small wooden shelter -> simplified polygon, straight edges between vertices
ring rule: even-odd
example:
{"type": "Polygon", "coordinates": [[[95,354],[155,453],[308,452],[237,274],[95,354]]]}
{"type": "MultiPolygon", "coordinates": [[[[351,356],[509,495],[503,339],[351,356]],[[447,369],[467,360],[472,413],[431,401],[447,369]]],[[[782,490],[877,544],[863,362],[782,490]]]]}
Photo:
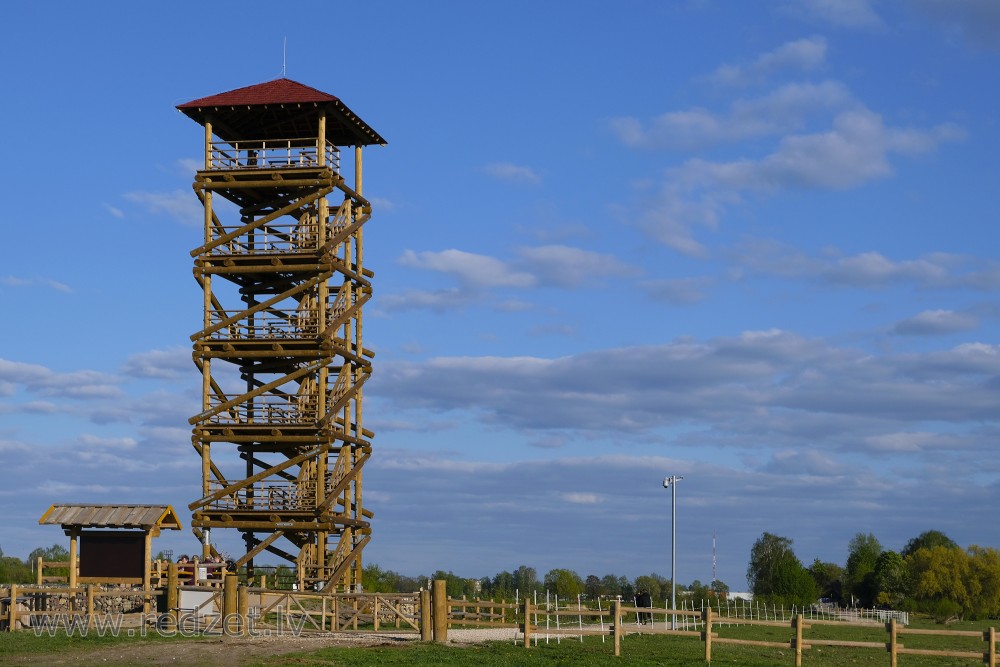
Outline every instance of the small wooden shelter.
{"type": "Polygon", "coordinates": [[[151,539],[160,535],[161,529],[181,530],[182,526],[176,513],[171,505],[141,505],[137,504],[115,505],[53,504],[38,521],[43,525],[60,525],[70,538],[69,586],[74,589],[78,583],[142,583],[145,590],[150,588],[151,563],[151,539]]]}

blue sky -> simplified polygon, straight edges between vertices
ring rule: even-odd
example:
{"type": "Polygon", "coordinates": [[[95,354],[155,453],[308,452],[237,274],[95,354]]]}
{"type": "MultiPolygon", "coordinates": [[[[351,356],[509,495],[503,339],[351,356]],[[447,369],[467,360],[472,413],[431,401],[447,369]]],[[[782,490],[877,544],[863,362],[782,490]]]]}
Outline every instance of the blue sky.
{"type": "MultiPolygon", "coordinates": [[[[848,539],[863,530],[895,550],[925,529],[941,529],[961,544],[1000,545],[993,509],[1000,498],[1000,466],[995,455],[1000,382],[998,237],[1000,5],[993,0],[780,0],[691,2],[555,3],[372,2],[343,15],[336,4],[301,2],[286,14],[265,3],[40,3],[10,8],[3,42],[5,236],[0,248],[0,302],[4,312],[0,356],[0,549],[15,556],[64,538],[36,520],[52,502],[170,502],[183,513],[199,491],[199,466],[185,419],[198,411],[199,385],[187,338],[200,325],[201,300],[188,251],[200,244],[200,206],[190,187],[201,144],[200,128],[173,108],[180,102],[280,77],[285,36],[288,77],[338,96],[390,142],[366,152],[365,193],[376,205],[366,232],[366,263],[376,271],[376,297],[366,309],[366,345],[378,352],[365,403],[376,451],[365,469],[365,499],[376,514],[367,560],[411,575],[441,569],[478,577],[523,564],[597,574],[669,573],[669,494],[660,486],[664,475],[684,475],[678,494],[678,580],[712,579],[712,534],[718,537],[718,578],[740,590],[751,545],[764,530],[790,537],[800,558],[845,562],[848,539]]],[[[188,530],[159,539],[158,547],[195,551],[188,530]]]]}

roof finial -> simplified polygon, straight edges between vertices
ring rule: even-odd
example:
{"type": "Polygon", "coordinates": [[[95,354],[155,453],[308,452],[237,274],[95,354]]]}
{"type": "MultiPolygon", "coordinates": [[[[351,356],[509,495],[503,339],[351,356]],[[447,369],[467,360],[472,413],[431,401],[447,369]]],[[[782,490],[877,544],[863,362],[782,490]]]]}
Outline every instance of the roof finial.
{"type": "Polygon", "coordinates": [[[281,76],[282,79],[286,78],[286,61],[287,39],[287,35],[283,39],[283,58],[281,76]]]}

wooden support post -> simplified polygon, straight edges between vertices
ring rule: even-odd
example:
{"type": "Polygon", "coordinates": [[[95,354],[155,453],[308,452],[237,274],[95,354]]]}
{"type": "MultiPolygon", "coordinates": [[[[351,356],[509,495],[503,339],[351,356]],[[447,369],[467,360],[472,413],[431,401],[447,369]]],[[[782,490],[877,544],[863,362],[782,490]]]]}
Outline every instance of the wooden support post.
{"type": "Polygon", "coordinates": [[[706,664],[711,664],[712,646],[712,617],[713,613],[710,606],[703,611],[704,630],[703,639],[705,643],[705,660],[706,664]]]}
{"type": "Polygon", "coordinates": [[[43,585],[43,575],[42,573],[44,560],[40,555],[37,559],[36,582],[37,587],[43,585]]]}
{"type": "Polygon", "coordinates": [[[433,637],[433,632],[431,609],[431,594],[429,590],[420,590],[420,621],[421,641],[428,642],[432,641],[433,637]]]}
{"type": "Polygon", "coordinates": [[[244,585],[239,585],[237,592],[237,611],[239,618],[239,636],[249,636],[249,592],[248,587],[244,585]]]}
{"type": "Polygon", "coordinates": [[[802,667],[802,655],[803,633],[803,618],[801,614],[796,614],[793,618],[792,624],[795,630],[795,663],[796,667],[802,667]]]}
{"type": "Polygon", "coordinates": [[[75,589],[77,585],[78,557],[78,548],[79,528],[71,528],[70,543],[69,584],[69,588],[75,589]]]}
{"type": "Polygon", "coordinates": [[[373,608],[372,606],[374,632],[378,632],[379,628],[379,599],[376,595],[373,600],[373,608]]]}
{"type": "Polygon", "coordinates": [[[148,615],[151,610],[151,605],[152,597],[150,593],[151,589],[151,543],[152,537],[151,532],[147,530],[144,536],[144,559],[143,582],[143,613],[148,615]]]}
{"type": "Polygon", "coordinates": [[[224,579],[222,621],[224,631],[228,626],[227,619],[237,612],[237,597],[238,579],[235,574],[227,574],[224,579]]]}
{"type": "Polygon", "coordinates": [[[178,564],[171,562],[168,567],[166,599],[166,603],[168,618],[168,629],[177,629],[179,600],[178,599],[178,564]]]}
{"type": "Polygon", "coordinates": [[[320,627],[321,631],[326,631],[327,619],[327,602],[328,598],[325,596],[321,598],[321,622],[320,627]]]}
{"type": "Polygon", "coordinates": [[[94,627],[94,614],[95,610],[94,597],[94,584],[87,584],[86,602],[87,626],[88,629],[94,627]]]}
{"type": "Polygon", "coordinates": [[[990,667],[997,667],[996,642],[996,629],[993,627],[989,627],[984,633],[984,639],[987,643],[987,651],[985,663],[990,667]]]}
{"type": "Polygon", "coordinates": [[[358,195],[362,195],[362,147],[359,145],[355,147],[355,190],[358,195]]]}
{"type": "Polygon", "coordinates": [[[613,628],[614,650],[614,655],[619,658],[620,654],[620,643],[622,635],[622,625],[623,621],[621,609],[621,603],[620,599],[616,599],[613,605],[613,628]]]}
{"type": "Polygon", "coordinates": [[[8,631],[13,633],[18,618],[17,611],[17,584],[11,584],[10,589],[10,602],[8,606],[8,631]]]}
{"type": "Polygon", "coordinates": [[[890,655],[890,667],[898,667],[898,654],[897,652],[899,647],[897,637],[897,628],[896,619],[892,618],[886,626],[886,628],[889,633],[889,643],[888,647],[890,655]]]}
{"type": "Polygon", "coordinates": [[[441,643],[447,642],[448,616],[447,589],[446,588],[447,582],[444,580],[435,580],[433,583],[433,641],[441,643]]]}
{"type": "Polygon", "coordinates": [[[524,602],[523,642],[524,648],[530,648],[530,642],[532,631],[531,619],[532,617],[532,607],[530,599],[526,595],[524,602]]]}

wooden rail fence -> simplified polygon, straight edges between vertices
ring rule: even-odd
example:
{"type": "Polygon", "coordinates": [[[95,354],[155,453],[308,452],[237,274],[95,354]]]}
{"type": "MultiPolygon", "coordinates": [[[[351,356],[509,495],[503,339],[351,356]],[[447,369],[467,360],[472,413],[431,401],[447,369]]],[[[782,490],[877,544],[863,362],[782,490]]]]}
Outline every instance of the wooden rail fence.
{"type": "Polygon", "coordinates": [[[222,586],[183,585],[174,564],[168,568],[165,587],[148,590],[99,590],[93,583],[75,588],[10,585],[6,590],[0,589],[0,625],[11,631],[63,622],[74,627],[94,628],[98,615],[96,600],[103,596],[135,596],[147,601],[161,599],[160,614],[143,620],[168,628],[204,629],[211,626],[227,634],[242,635],[254,628],[328,632],[418,632],[421,640],[447,642],[448,628],[473,627],[519,628],[524,648],[530,648],[541,637],[603,636],[612,639],[614,656],[620,656],[623,637],[636,634],[667,635],[690,638],[703,642],[705,663],[710,663],[714,650],[728,645],[755,646],[788,649],[796,667],[801,667],[809,649],[820,646],[887,651],[890,667],[899,667],[900,656],[917,655],[967,659],[998,667],[996,628],[991,627],[982,632],[909,628],[893,619],[883,625],[853,621],[816,619],[797,614],[790,621],[720,615],[710,608],[702,610],[635,607],[615,601],[610,608],[593,610],[579,605],[560,608],[534,604],[530,599],[517,603],[447,598],[444,581],[435,581],[432,590],[404,594],[364,593],[325,594],[320,592],[277,590],[239,585],[236,574],[225,575],[222,586]],[[885,629],[886,641],[859,641],[825,638],[808,632],[825,626],[885,629]],[[739,625],[791,629],[788,641],[724,636],[739,625]],[[906,646],[903,637],[964,638],[971,642],[965,650],[906,646]],[[53,610],[43,602],[49,596],[68,596],[67,609],[53,610]],[[662,624],[650,622],[653,617],[664,618],[662,624]],[[670,617],[677,619],[676,624],[667,624],[670,617]],[[983,642],[977,651],[972,642],[983,642]]]}
{"type": "Polygon", "coordinates": [[[883,626],[887,636],[886,641],[855,641],[806,636],[806,632],[816,626],[857,627],[871,630],[880,626],[862,622],[834,620],[811,620],[798,613],[789,621],[770,620],[721,616],[712,610],[679,610],[625,606],[618,600],[610,610],[593,610],[570,608],[555,610],[524,601],[522,618],[531,620],[520,625],[524,648],[530,648],[532,640],[540,635],[561,637],[568,636],[604,635],[613,638],[614,656],[621,656],[621,638],[631,634],[670,635],[695,638],[704,643],[704,660],[710,665],[715,645],[754,646],[789,649],[796,667],[802,667],[805,652],[816,646],[874,649],[888,653],[890,667],[898,667],[901,655],[917,655],[969,659],[994,667],[998,664],[996,629],[992,627],[982,631],[918,629],[901,626],[894,617],[883,626]],[[981,640],[984,644],[980,650],[909,648],[900,639],[904,636],[959,637],[981,640]],[[787,641],[762,640],[720,636],[719,629],[723,624],[728,628],[739,626],[754,626],[788,628],[794,632],[787,641]],[[624,621],[629,613],[679,618],[676,630],[668,628],[666,619],[661,628],[654,624],[638,625],[624,621]],[[558,619],[565,618],[599,618],[607,629],[594,627],[593,622],[585,626],[580,619],[576,627],[562,625],[558,619]],[[551,621],[557,619],[554,628],[551,621]]]}

